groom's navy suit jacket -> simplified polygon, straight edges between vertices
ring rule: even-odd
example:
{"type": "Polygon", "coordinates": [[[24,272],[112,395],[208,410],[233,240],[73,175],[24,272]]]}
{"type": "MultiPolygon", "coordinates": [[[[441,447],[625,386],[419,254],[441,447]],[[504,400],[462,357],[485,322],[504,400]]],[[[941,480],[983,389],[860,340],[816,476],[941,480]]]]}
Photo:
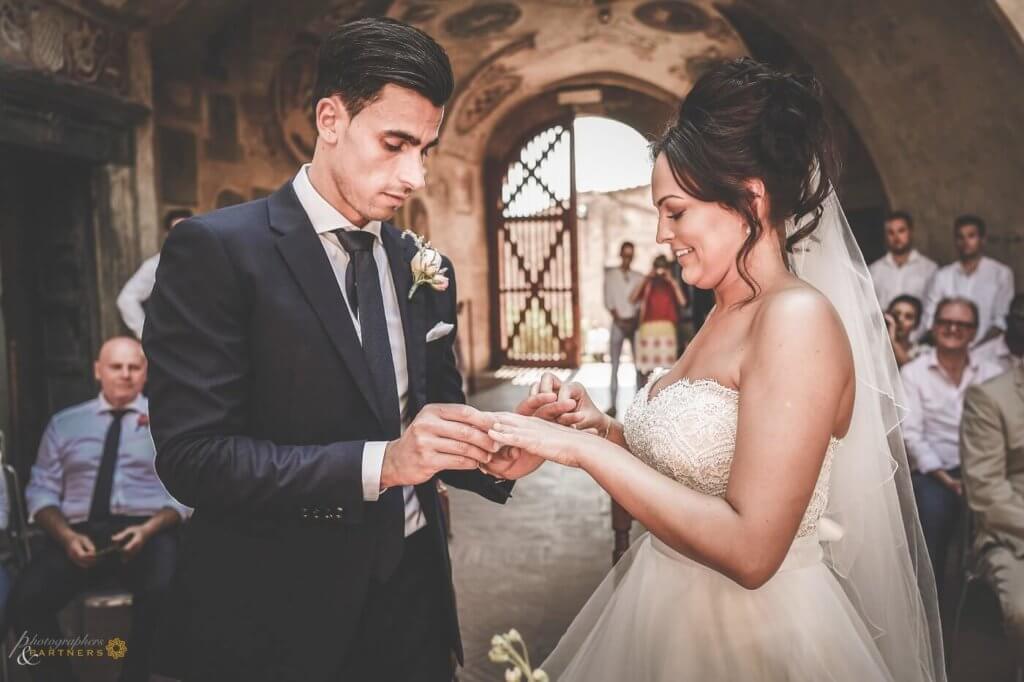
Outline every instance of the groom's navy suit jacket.
{"type": "MultiPolygon", "coordinates": [[[[189,219],[175,227],[164,246],[142,339],[148,360],[151,426],[157,449],[156,469],[171,495],[196,510],[185,529],[164,638],[174,635],[178,646],[157,651],[165,674],[184,674],[185,679],[327,681],[337,670],[358,625],[383,525],[375,502],[363,502],[362,453],[366,440],[391,440],[399,434],[386,433],[363,350],[323,247],[289,182],[269,197],[189,219]],[[339,518],[329,521],[309,519],[311,508],[339,518]]],[[[424,336],[438,322],[456,323],[455,279],[444,293],[422,285],[408,301],[415,244],[386,222],[380,231],[400,302],[407,357],[410,417],[430,402],[465,402],[453,352],[454,333],[427,344],[424,336]]],[[[416,487],[430,533],[443,563],[444,622],[450,630],[452,650],[462,659],[449,560],[434,480],[416,487]]],[[[473,470],[441,473],[442,481],[501,503],[512,487],[473,470]]]]}

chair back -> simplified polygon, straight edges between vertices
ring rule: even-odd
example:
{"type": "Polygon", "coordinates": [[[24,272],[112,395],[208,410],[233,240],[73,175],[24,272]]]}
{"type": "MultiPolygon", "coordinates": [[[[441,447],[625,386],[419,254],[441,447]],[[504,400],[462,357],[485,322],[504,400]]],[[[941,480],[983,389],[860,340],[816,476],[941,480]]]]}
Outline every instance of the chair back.
{"type": "Polygon", "coordinates": [[[7,460],[4,435],[0,431],[0,467],[6,485],[8,509],[8,527],[7,532],[20,567],[26,565],[31,557],[29,538],[27,511],[24,496],[24,491],[17,471],[7,460]]]}

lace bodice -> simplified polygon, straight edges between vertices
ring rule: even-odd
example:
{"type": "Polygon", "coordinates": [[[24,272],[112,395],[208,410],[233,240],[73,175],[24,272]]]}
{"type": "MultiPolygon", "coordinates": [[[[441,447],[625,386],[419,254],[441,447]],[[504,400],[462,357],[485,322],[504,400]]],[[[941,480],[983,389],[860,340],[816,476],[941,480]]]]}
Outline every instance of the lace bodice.
{"type": "MultiPolygon", "coordinates": [[[[661,388],[652,400],[648,400],[649,391],[660,376],[655,374],[642,390],[638,391],[624,421],[625,438],[634,455],[660,472],[699,492],[720,497],[725,496],[736,443],[739,393],[710,379],[693,380],[683,379],[661,388]]],[[[814,490],[796,537],[812,534],[827,506],[829,482],[834,454],[840,441],[832,437],[814,490]]]]}

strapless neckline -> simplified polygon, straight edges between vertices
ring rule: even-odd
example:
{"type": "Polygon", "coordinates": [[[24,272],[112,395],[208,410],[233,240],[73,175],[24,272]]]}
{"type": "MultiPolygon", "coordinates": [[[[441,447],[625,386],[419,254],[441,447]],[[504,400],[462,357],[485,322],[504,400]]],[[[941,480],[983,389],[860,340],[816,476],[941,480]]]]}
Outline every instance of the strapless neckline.
{"type": "MultiPolygon", "coordinates": [[[[662,372],[661,374],[653,376],[643,388],[643,407],[649,407],[660,400],[664,394],[678,388],[708,387],[714,391],[733,397],[738,400],[740,393],[739,389],[727,386],[715,379],[709,377],[695,379],[687,377],[682,377],[671,382],[659,390],[657,394],[651,397],[650,392],[653,387],[667,372],[662,372]]],[[[841,444],[843,439],[832,434],[830,438],[829,448],[833,448],[841,444]]]]}

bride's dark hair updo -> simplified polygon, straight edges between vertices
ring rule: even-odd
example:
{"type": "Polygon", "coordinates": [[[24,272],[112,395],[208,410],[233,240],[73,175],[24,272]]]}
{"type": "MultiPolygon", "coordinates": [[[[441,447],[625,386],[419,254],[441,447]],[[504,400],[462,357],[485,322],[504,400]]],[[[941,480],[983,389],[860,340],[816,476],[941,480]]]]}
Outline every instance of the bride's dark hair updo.
{"type": "Polygon", "coordinates": [[[812,233],[817,226],[824,201],[833,185],[837,184],[839,168],[838,156],[820,85],[812,76],[789,75],[747,57],[718,64],[700,77],[681,104],[677,119],[651,148],[655,157],[664,153],[677,182],[690,195],[704,202],[715,202],[738,213],[751,230],[736,258],[740,274],[756,294],[759,288],[746,271],[743,260],[766,228],[782,229],[786,220],[813,216],[804,227],[786,240],[785,249],[791,252],[795,244],[812,233]],[[754,178],[764,182],[770,226],[762,225],[753,206],[754,196],[745,183],[754,178]]]}

